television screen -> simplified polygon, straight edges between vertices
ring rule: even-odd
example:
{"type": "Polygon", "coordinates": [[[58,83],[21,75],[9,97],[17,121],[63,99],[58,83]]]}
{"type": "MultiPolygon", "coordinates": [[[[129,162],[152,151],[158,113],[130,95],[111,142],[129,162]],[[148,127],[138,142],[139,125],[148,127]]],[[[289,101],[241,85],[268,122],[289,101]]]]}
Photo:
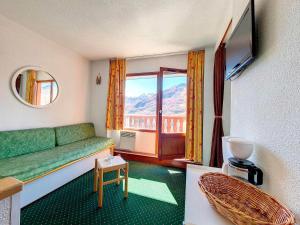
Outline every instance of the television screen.
{"type": "Polygon", "coordinates": [[[231,79],[238,76],[254,59],[255,53],[255,44],[254,35],[255,31],[254,24],[254,1],[250,0],[241,18],[233,32],[230,38],[226,44],[226,75],[225,79],[231,79]]]}

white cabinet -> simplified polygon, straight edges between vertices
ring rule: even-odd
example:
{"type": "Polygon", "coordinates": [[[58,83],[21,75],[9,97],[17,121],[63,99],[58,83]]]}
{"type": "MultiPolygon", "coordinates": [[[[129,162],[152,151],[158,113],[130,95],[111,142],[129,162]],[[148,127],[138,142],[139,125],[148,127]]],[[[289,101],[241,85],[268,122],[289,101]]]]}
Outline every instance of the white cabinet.
{"type": "Polygon", "coordinates": [[[198,182],[199,178],[203,173],[210,172],[221,172],[221,169],[202,166],[189,164],[187,165],[186,182],[185,210],[184,224],[187,225],[232,225],[232,223],[223,217],[215,211],[209,203],[206,197],[199,187],[198,182]]]}

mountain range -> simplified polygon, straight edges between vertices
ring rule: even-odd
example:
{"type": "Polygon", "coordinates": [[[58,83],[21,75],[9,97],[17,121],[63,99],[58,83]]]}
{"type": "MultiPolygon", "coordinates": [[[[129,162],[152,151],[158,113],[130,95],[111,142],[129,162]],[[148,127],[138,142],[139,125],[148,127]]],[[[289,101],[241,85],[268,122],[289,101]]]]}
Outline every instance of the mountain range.
{"type": "MultiPolygon", "coordinates": [[[[182,83],[171,87],[163,91],[163,115],[173,115],[184,114],[186,109],[186,84],[182,83]]],[[[134,97],[125,97],[125,114],[131,114],[138,115],[136,114],[149,115],[156,115],[156,103],[157,93],[149,94],[142,94],[138,96],[134,97]]]]}

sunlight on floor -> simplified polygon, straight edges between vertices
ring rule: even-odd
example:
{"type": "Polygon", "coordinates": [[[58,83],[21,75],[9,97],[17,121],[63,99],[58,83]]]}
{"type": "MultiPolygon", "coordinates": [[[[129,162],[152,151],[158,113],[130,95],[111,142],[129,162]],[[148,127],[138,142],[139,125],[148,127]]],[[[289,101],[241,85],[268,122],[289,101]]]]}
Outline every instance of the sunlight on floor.
{"type": "MultiPolygon", "coordinates": [[[[165,183],[144,179],[140,179],[130,178],[129,176],[128,180],[129,184],[129,189],[127,190],[131,193],[143,196],[149,198],[157,200],[176,205],[178,205],[176,201],[168,187],[165,183]]],[[[123,183],[123,190],[124,188],[124,181],[123,183]]]]}
{"type": "Polygon", "coordinates": [[[171,174],[180,174],[183,172],[181,171],[168,169],[168,172],[171,174]]]}

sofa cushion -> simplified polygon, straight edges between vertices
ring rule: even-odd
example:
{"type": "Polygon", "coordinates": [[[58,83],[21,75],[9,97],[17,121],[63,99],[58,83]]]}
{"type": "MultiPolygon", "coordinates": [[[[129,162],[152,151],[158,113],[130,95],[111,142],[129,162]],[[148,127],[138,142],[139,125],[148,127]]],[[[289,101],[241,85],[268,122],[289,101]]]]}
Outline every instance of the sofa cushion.
{"type": "Polygon", "coordinates": [[[0,179],[6,177],[11,176],[16,178],[22,181],[27,181],[47,173],[66,164],[79,159],[85,157],[102,150],[107,148],[113,145],[112,139],[101,137],[94,137],[88,139],[76,142],[66,145],[56,147],[52,149],[33,153],[15,157],[11,158],[5,159],[0,160],[0,179]]]}
{"type": "Polygon", "coordinates": [[[63,145],[72,143],[78,141],[93,137],[95,136],[95,132],[94,125],[91,123],[80,123],[82,124],[77,124],[65,126],[57,127],[55,128],[56,138],[56,144],[59,145],[63,145]]]}
{"type": "Polygon", "coordinates": [[[41,151],[55,147],[55,132],[53,128],[39,128],[35,129],[20,130],[12,131],[0,131],[0,159],[8,158],[30,153],[41,151]]]}

